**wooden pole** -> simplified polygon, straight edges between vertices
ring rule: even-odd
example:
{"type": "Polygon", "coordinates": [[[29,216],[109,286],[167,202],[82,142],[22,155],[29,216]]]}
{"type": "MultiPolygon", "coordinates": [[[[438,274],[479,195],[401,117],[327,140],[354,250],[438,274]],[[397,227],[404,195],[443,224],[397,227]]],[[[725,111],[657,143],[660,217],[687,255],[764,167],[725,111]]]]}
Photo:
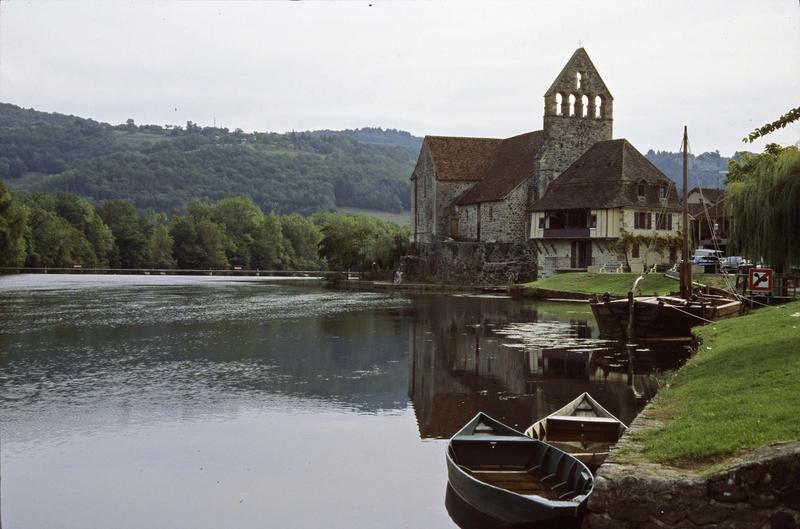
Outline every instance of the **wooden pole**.
{"type": "Polygon", "coordinates": [[[682,222],[683,244],[683,263],[681,269],[681,295],[687,300],[691,295],[691,265],[689,252],[688,207],[687,201],[688,197],[688,129],[686,125],[684,128],[683,147],[683,207],[682,222]]]}

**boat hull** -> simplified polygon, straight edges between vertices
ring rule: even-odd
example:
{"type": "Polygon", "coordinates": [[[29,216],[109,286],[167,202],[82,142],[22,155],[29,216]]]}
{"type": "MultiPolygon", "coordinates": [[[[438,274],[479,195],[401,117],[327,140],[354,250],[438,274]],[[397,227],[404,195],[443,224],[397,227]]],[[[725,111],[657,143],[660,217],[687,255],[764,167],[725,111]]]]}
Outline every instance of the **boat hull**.
{"type": "Polygon", "coordinates": [[[465,502],[475,509],[502,523],[517,525],[557,524],[561,527],[577,527],[593,485],[593,478],[586,466],[571,455],[516,431],[514,435],[471,436],[458,434],[451,439],[447,454],[448,482],[453,491],[465,502]],[[558,499],[567,495],[570,499],[558,499]]]}
{"type": "Polygon", "coordinates": [[[616,443],[627,428],[624,424],[585,391],[575,399],[556,411],[534,423],[524,433],[529,437],[546,442],[572,455],[594,472],[607,458],[610,448],[616,443]]]}
{"type": "Polygon", "coordinates": [[[718,303],[694,303],[680,306],[662,302],[657,298],[647,298],[634,299],[633,324],[633,336],[628,336],[630,313],[630,302],[626,299],[592,303],[591,308],[602,336],[615,339],[652,339],[691,336],[691,329],[696,326],[734,316],[740,313],[741,304],[737,301],[728,300],[718,303]]]}

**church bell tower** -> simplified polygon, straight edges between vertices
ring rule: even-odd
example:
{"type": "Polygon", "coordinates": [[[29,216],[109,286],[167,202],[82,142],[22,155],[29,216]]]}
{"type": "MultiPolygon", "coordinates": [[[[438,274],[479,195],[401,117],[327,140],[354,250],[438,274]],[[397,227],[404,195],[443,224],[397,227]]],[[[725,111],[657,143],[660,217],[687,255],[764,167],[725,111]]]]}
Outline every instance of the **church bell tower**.
{"type": "Polygon", "coordinates": [[[551,181],[558,176],[572,163],[597,142],[612,139],[613,109],[613,97],[600,76],[584,48],[579,48],[574,53],[545,94],[544,131],[546,144],[545,153],[539,161],[537,193],[540,198],[551,181]]]}

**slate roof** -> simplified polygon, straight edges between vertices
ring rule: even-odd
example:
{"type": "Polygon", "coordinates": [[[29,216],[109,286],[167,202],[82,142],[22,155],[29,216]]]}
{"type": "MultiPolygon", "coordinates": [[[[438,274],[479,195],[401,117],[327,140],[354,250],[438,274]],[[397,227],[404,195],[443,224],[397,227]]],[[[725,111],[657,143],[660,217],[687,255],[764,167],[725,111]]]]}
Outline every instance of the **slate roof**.
{"type": "Polygon", "coordinates": [[[436,179],[446,181],[478,181],[484,178],[489,167],[494,159],[503,139],[484,138],[426,136],[425,141],[428,145],[433,162],[436,169],[436,179]]]}
{"type": "Polygon", "coordinates": [[[725,189],[711,188],[702,188],[696,187],[691,189],[688,194],[691,194],[696,191],[700,191],[704,200],[707,204],[715,204],[724,199],[725,193],[725,189]]]}
{"type": "Polygon", "coordinates": [[[650,162],[634,147],[625,139],[600,141],[594,145],[550,184],[544,196],[533,204],[532,210],[539,211],[562,209],[602,209],[626,206],[665,207],[669,210],[680,210],[675,184],[650,162]],[[668,199],[666,205],[659,200],[657,188],[661,185],[668,185],[668,199]],[[647,184],[646,197],[643,201],[638,198],[638,185],[641,181],[647,184]]]}
{"type": "Polygon", "coordinates": [[[715,203],[697,204],[688,204],[688,214],[694,218],[697,218],[703,216],[708,212],[708,217],[713,218],[726,217],[727,213],[725,209],[724,197],[715,203]]]}
{"type": "Polygon", "coordinates": [[[544,140],[543,131],[534,131],[509,138],[502,141],[492,162],[483,178],[457,198],[455,204],[464,205],[503,200],[514,189],[525,180],[532,177],[535,159],[544,140]]]}

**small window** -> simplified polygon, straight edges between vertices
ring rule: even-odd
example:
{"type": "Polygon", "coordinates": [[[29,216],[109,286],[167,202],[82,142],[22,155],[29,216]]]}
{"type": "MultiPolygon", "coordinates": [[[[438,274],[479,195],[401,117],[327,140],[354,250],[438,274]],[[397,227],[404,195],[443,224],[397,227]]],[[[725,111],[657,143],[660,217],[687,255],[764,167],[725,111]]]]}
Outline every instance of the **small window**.
{"type": "Polygon", "coordinates": [[[586,117],[588,116],[589,108],[589,98],[585,95],[584,94],[581,98],[581,117],[586,117]]]}
{"type": "Polygon", "coordinates": [[[539,218],[539,229],[544,229],[545,227],[545,218],[546,217],[542,216],[540,217],[539,218]]]}
{"type": "Polygon", "coordinates": [[[634,229],[648,229],[652,228],[652,217],[650,212],[634,212],[634,229]]]}
{"type": "Polygon", "coordinates": [[[590,214],[589,216],[589,220],[588,225],[589,223],[589,228],[596,228],[597,226],[597,215],[595,214],[590,214]]]}
{"type": "Polygon", "coordinates": [[[634,243],[631,248],[631,256],[634,258],[639,258],[640,256],[640,248],[638,243],[634,243]]]}
{"type": "Polygon", "coordinates": [[[602,99],[599,95],[595,97],[595,108],[594,117],[597,118],[601,118],[602,116],[602,108],[601,110],[602,103],[602,99]]]}
{"type": "Polygon", "coordinates": [[[661,230],[672,230],[672,214],[656,214],[656,229],[661,230]]]}
{"type": "Polygon", "coordinates": [[[489,207],[489,220],[493,220],[493,207],[491,204],[489,207]]]}
{"type": "Polygon", "coordinates": [[[667,190],[668,190],[667,186],[663,185],[662,185],[660,186],[659,187],[659,198],[663,200],[667,198],[667,190]]]}
{"type": "Polygon", "coordinates": [[[557,93],[555,97],[556,107],[556,115],[562,115],[563,113],[563,97],[561,93],[557,93]]]}
{"type": "Polygon", "coordinates": [[[638,184],[637,189],[637,194],[639,198],[645,198],[646,196],[646,187],[645,183],[642,182],[638,184]]]}
{"type": "Polygon", "coordinates": [[[580,91],[581,87],[582,76],[580,72],[577,72],[576,75],[576,89],[580,91]]]}
{"type": "Polygon", "coordinates": [[[569,101],[569,116],[574,116],[575,112],[576,98],[574,94],[570,94],[568,99],[569,101]]]}

